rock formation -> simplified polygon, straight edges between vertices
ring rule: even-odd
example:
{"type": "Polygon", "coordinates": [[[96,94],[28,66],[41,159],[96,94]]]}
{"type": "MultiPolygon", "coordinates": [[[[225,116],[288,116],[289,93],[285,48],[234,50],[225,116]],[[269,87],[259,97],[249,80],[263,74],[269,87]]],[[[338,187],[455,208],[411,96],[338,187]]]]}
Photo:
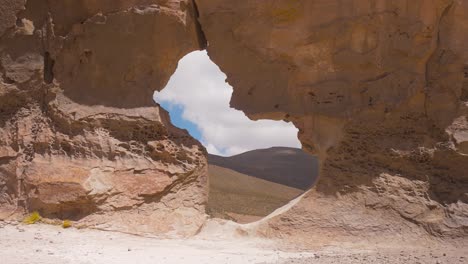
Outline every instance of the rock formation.
{"type": "Polygon", "coordinates": [[[265,118],[291,120],[300,130],[299,137],[305,149],[321,157],[321,175],[317,186],[287,212],[267,221],[262,230],[269,235],[293,237],[306,240],[313,236],[333,238],[360,235],[369,237],[428,234],[445,237],[466,237],[468,233],[468,181],[467,130],[468,52],[466,45],[468,34],[468,2],[457,0],[416,1],[410,0],[341,1],[329,0],[270,1],[260,4],[254,1],[198,0],[201,24],[208,42],[208,54],[228,76],[227,80],[234,88],[232,106],[242,110],[252,119],[265,118]]]}
{"type": "Polygon", "coordinates": [[[206,158],[203,148],[185,133],[171,127],[163,110],[151,104],[152,91],[162,89],[182,56],[193,50],[207,48],[209,56],[228,76],[227,81],[235,88],[231,105],[242,110],[252,119],[264,118],[291,121],[300,129],[299,136],[305,150],[318,155],[321,160],[321,174],[318,185],[289,210],[265,221],[259,232],[269,236],[285,236],[307,242],[312,234],[338,239],[359,235],[375,238],[374,234],[410,236],[466,237],[468,230],[468,49],[468,2],[461,0],[296,0],[259,1],[201,0],[192,1],[184,0],[48,0],[1,0],[0,9],[0,139],[0,203],[41,209],[52,215],[67,214],[93,222],[113,220],[112,212],[123,210],[121,223],[140,211],[150,219],[158,219],[159,233],[177,229],[173,221],[180,219],[179,225],[194,221],[186,234],[192,233],[203,221],[206,158]]]}
{"type": "Polygon", "coordinates": [[[44,217],[78,220],[84,225],[125,231],[175,235],[193,235],[205,221],[206,188],[206,150],[186,132],[172,126],[167,113],[152,101],[152,92],[164,87],[182,56],[193,50],[203,48],[191,3],[187,1],[46,1],[2,0],[0,6],[0,202],[4,216],[25,209],[40,212],[44,217]]]}

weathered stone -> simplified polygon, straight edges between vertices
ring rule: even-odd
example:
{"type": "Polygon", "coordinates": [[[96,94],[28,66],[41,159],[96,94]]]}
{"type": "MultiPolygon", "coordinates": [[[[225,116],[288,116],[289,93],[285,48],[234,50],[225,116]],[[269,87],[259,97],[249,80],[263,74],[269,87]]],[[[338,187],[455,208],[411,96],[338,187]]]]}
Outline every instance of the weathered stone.
{"type": "Polygon", "coordinates": [[[2,0],[0,7],[0,36],[4,34],[6,30],[15,26],[17,18],[16,15],[19,11],[23,9],[26,2],[26,0],[2,0]]]}
{"type": "Polygon", "coordinates": [[[74,25],[70,33],[65,37],[63,50],[57,55],[57,64],[54,73],[68,97],[79,103],[90,105],[100,104],[119,107],[134,107],[149,106],[154,104],[152,97],[155,90],[159,90],[163,88],[176,68],[179,59],[191,51],[199,49],[196,30],[190,17],[178,13],[173,10],[155,5],[135,7],[126,10],[105,15],[97,14],[80,24],[74,25]]]}
{"type": "Polygon", "coordinates": [[[256,2],[251,1],[198,0],[201,25],[208,41],[208,55],[228,75],[227,80],[234,88],[232,106],[243,111],[251,118],[282,119],[292,121],[300,130],[299,137],[305,149],[321,157],[321,176],[316,187],[288,211],[267,221],[261,232],[274,236],[285,236],[306,242],[312,242],[311,236],[335,238],[360,235],[375,238],[374,234],[384,235],[421,236],[427,232],[435,236],[452,237],[466,237],[468,215],[465,208],[468,189],[468,163],[465,146],[467,105],[466,38],[468,34],[468,3],[464,1],[389,1],[325,1],[317,0],[256,2]]]}
{"type": "Polygon", "coordinates": [[[0,29],[8,28],[10,33],[3,36],[0,45],[0,207],[14,209],[19,206],[31,211],[39,211],[43,217],[77,220],[79,225],[174,236],[186,236],[195,234],[206,219],[205,206],[207,197],[206,150],[186,132],[171,125],[168,114],[152,101],[152,92],[163,88],[183,55],[200,48],[199,33],[195,22],[193,9],[187,1],[73,1],[44,2],[30,0],[22,12],[10,3],[4,8],[3,1],[0,6],[14,16],[1,24],[0,29]]]}
{"type": "Polygon", "coordinates": [[[185,132],[171,126],[166,113],[152,104],[151,93],[164,87],[179,59],[190,51],[207,47],[209,55],[227,75],[234,92],[231,104],[253,119],[265,118],[292,121],[300,130],[299,137],[305,149],[321,157],[321,176],[318,185],[287,211],[268,218],[258,231],[270,236],[281,236],[307,242],[315,235],[332,240],[358,235],[376,239],[377,235],[416,238],[429,234],[440,237],[466,237],[468,228],[467,124],[468,104],[468,2],[460,0],[342,0],[261,1],[197,0],[198,10],[192,0],[112,0],[46,1],[1,0],[0,8],[0,203],[6,208],[16,204],[38,210],[49,216],[81,218],[82,223],[113,229],[187,235],[195,233],[204,221],[204,203],[206,199],[206,154],[202,147],[185,132]]]}

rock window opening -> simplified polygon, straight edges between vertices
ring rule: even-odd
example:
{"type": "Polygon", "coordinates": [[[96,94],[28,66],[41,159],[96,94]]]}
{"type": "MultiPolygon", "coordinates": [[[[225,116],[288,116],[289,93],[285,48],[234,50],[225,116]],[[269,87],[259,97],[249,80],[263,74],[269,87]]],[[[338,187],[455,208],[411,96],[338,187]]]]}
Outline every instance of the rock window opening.
{"type": "Polygon", "coordinates": [[[303,193],[313,185],[318,173],[318,163],[317,159],[301,150],[301,145],[297,138],[297,130],[292,123],[268,120],[253,121],[247,118],[243,112],[230,108],[229,103],[233,90],[226,82],[226,75],[210,60],[205,51],[195,51],[180,59],[177,69],[162,92],[155,92],[154,100],[169,112],[173,124],[186,130],[206,147],[208,154],[209,195],[207,213],[213,217],[227,219],[242,223],[247,223],[259,220],[303,193]]]}

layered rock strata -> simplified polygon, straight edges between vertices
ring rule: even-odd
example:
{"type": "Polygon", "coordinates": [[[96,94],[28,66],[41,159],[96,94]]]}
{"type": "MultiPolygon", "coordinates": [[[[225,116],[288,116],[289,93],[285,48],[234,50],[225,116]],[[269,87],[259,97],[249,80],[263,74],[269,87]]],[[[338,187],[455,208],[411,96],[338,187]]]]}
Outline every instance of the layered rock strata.
{"type": "Polygon", "coordinates": [[[76,220],[83,225],[132,232],[188,236],[195,234],[205,220],[205,207],[207,191],[206,150],[186,132],[171,125],[168,114],[152,101],[152,92],[164,87],[177,65],[178,60],[188,52],[203,48],[194,14],[192,3],[188,1],[44,1],[2,0],[0,6],[0,156],[0,202],[4,218],[14,212],[37,211],[44,217],[76,220]]]}

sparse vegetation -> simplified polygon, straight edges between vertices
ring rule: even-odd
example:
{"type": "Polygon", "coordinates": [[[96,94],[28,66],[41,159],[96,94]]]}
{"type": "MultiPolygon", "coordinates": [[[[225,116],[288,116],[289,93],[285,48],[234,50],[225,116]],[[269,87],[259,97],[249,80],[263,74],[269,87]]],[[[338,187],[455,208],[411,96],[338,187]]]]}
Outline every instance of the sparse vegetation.
{"type": "Polygon", "coordinates": [[[40,216],[39,212],[35,211],[36,212],[33,212],[24,218],[23,223],[28,224],[34,224],[40,221],[41,221],[42,217],[40,216]]]}
{"type": "Polygon", "coordinates": [[[62,227],[66,229],[67,228],[73,227],[72,226],[72,222],[69,220],[64,220],[62,223],[62,227]]]}
{"type": "Polygon", "coordinates": [[[207,211],[211,216],[232,220],[242,223],[246,223],[260,219],[287,203],[302,193],[302,190],[271,182],[260,179],[225,168],[213,165],[209,165],[209,174],[210,180],[209,197],[207,211]]]}

